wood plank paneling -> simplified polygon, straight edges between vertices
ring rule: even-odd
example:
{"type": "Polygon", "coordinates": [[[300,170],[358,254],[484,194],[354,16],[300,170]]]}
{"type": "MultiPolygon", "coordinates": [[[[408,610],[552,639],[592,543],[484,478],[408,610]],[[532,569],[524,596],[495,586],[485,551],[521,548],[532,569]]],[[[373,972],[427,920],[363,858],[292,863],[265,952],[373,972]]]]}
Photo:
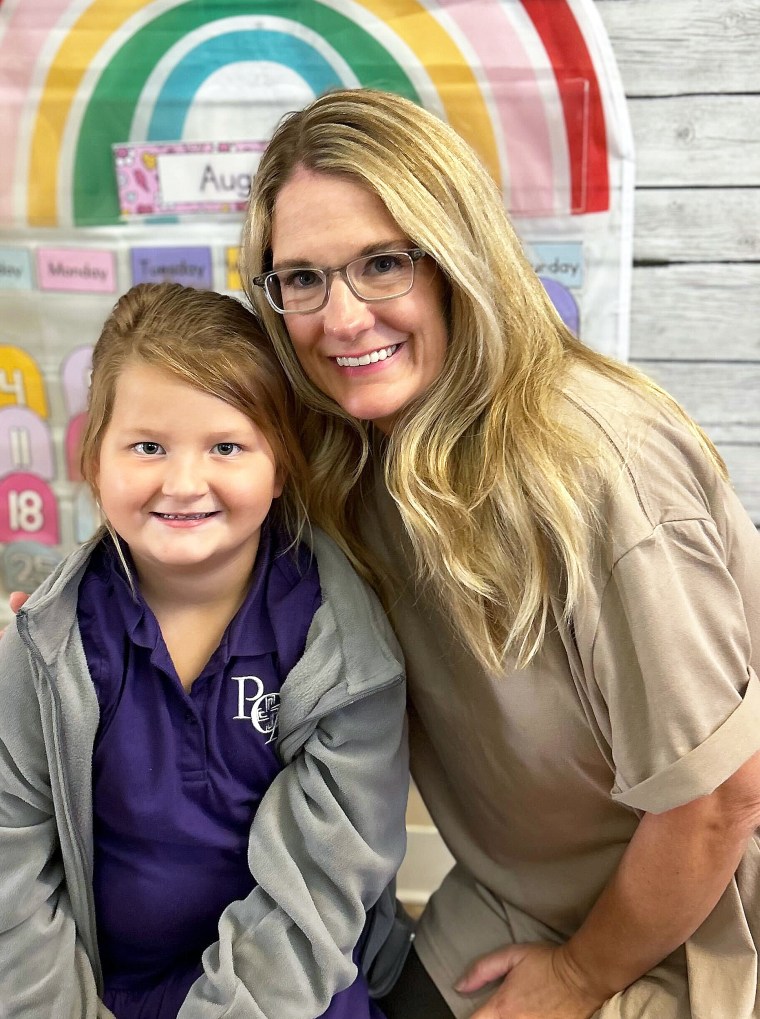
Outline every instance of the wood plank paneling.
{"type": "Polygon", "coordinates": [[[662,261],[711,262],[719,259],[725,261],[760,261],[760,188],[647,189],[639,188],[636,194],[635,210],[634,261],[662,261]]]}
{"type": "Polygon", "coordinates": [[[760,187],[760,95],[735,96],[690,95],[651,99],[633,98],[628,103],[635,140],[637,187],[720,187],[725,186],[760,187]]]}
{"type": "MultiPolygon", "coordinates": [[[[713,361],[717,362],[760,361],[760,263],[738,264],[719,264],[691,264],[636,267],[633,272],[631,320],[631,358],[638,359],[713,361]]],[[[760,389],[752,395],[760,407],[760,389]]],[[[732,403],[731,394],[724,393],[728,403],[732,403]]]]}
{"type": "Polygon", "coordinates": [[[605,24],[613,46],[627,96],[659,96],[693,93],[747,93],[760,91],[758,53],[760,49],[760,4],[755,0],[597,0],[596,6],[605,24]]]}
{"type": "Polygon", "coordinates": [[[739,494],[756,522],[760,525],[760,55],[760,0],[596,0],[596,8],[608,31],[629,102],[636,152],[636,203],[630,358],[674,394],[708,431],[727,460],[739,494]]]}

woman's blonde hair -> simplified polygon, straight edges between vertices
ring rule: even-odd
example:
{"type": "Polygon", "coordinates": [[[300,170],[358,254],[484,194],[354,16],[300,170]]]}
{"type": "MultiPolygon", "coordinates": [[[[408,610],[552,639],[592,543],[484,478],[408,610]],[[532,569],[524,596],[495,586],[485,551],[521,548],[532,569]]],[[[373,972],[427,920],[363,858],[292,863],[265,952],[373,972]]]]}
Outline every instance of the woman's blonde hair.
{"type": "Polygon", "coordinates": [[[486,668],[498,669],[508,653],[525,665],[540,647],[547,619],[550,563],[556,556],[562,569],[566,615],[578,600],[587,566],[594,512],[587,481],[601,451],[570,431],[555,412],[569,363],[579,361],[671,405],[719,462],[718,454],[671,398],[645,377],[584,347],[564,325],[525,256],[505,211],[500,193],[472,149],[449,126],[405,98],[373,89],[329,92],[281,123],[263,156],[254,180],[243,235],[241,262],[244,287],[262,317],[288,375],[302,401],[300,431],[312,472],[307,504],[310,518],[330,533],[370,577],[373,570],[358,530],[369,449],[367,426],[349,416],[311,383],[299,365],[282,318],[272,311],[251,279],[271,267],[272,223],[278,194],[297,168],[346,177],[377,194],[405,236],[432,256],[445,278],[449,341],[443,370],[436,384],[402,411],[386,444],[385,480],[413,545],[419,579],[431,585],[467,645],[486,668]]]}
{"type": "Polygon", "coordinates": [[[260,429],[269,443],[286,486],[274,508],[294,537],[300,533],[305,521],[302,491],[306,466],[293,423],[295,419],[294,396],[269,341],[256,317],[237,300],[216,292],[200,290],[173,283],[135,285],[119,299],[105,323],[93,351],[87,422],[80,455],[81,474],[97,498],[98,463],[103,437],[111,419],[118,380],[124,368],[136,363],[151,366],[236,408],[260,429]]]}

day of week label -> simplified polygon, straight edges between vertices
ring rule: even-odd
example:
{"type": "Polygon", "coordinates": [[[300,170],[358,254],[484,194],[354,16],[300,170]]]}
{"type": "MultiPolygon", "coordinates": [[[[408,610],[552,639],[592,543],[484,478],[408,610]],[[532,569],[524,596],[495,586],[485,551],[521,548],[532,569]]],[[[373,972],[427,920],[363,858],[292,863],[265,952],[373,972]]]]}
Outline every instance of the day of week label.
{"type": "Polygon", "coordinates": [[[116,289],[115,259],[112,252],[101,250],[40,248],[37,252],[37,268],[39,285],[41,290],[113,293],[116,289]]]}
{"type": "Polygon", "coordinates": [[[210,288],[212,283],[212,274],[211,251],[208,247],[156,247],[154,248],[133,248],[131,252],[132,274],[133,284],[144,283],[175,282],[200,288],[210,288]]]}
{"type": "Polygon", "coordinates": [[[567,242],[565,243],[532,243],[528,245],[528,253],[535,271],[540,276],[551,278],[567,287],[578,288],[583,286],[584,267],[583,246],[582,242],[567,242]]]}
{"type": "Polygon", "coordinates": [[[242,284],[239,269],[239,247],[228,247],[226,250],[226,289],[233,291],[238,291],[242,290],[242,284]]]}
{"type": "Polygon", "coordinates": [[[22,248],[4,247],[0,246],[0,289],[32,289],[32,281],[31,266],[28,251],[22,248]]]}

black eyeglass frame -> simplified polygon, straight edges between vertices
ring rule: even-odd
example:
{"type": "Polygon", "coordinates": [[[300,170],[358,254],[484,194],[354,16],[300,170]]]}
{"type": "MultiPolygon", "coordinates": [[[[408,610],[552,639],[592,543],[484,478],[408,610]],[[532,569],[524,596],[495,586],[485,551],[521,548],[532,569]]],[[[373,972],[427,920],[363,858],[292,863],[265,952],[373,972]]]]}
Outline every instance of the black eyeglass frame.
{"type": "Polygon", "coordinates": [[[354,296],[364,303],[375,303],[395,299],[409,293],[414,286],[415,278],[414,268],[417,262],[429,253],[419,247],[411,249],[390,249],[359,256],[338,267],[324,269],[311,266],[296,266],[288,269],[289,272],[296,272],[300,270],[319,273],[325,276],[325,292],[322,302],[316,307],[305,310],[287,310],[277,306],[269,293],[268,280],[279,275],[282,270],[272,270],[254,277],[251,282],[264,290],[265,296],[273,310],[282,315],[303,314],[313,314],[323,309],[330,298],[332,277],[339,274],[354,296]],[[412,275],[408,288],[396,294],[368,298],[358,293],[347,272],[348,267],[355,263],[372,258],[379,258],[385,255],[408,255],[412,266],[412,275]]]}

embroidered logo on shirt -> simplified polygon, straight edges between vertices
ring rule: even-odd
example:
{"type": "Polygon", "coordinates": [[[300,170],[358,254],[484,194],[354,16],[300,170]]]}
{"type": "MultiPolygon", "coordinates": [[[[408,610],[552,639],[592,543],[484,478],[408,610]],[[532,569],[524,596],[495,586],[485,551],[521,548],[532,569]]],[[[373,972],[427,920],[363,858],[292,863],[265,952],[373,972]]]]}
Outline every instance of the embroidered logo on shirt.
{"type": "Polygon", "coordinates": [[[234,676],[230,678],[238,684],[238,712],[233,718],[249,720],[257,731],[269,737],[265,744],[271,743],[275,739],[277,732],[277,725],[280,706],[280,693],[265,693],[263,682],[257,676],[234,676]]]}

